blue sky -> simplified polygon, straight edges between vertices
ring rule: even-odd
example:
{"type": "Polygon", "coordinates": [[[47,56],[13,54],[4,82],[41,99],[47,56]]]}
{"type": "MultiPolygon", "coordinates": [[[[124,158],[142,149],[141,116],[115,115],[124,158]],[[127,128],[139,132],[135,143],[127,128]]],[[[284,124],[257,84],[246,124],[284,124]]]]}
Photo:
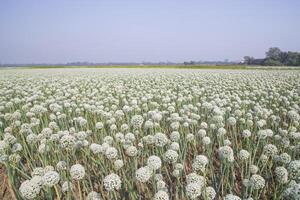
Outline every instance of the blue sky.
{"type": "Polygon", "coordinates": [[[105,0],[50,0],[46,1],[36,0],[0,0],[0,63],[38,63],[42,62],[53,63],[80,61],[103,62],[115,62],[168,61],[181,62],[189,60],[239,60],[245,55],[250,55],[256,57],[263,57],[265,52],[269,47],[278,46],[283,50],[300,51],[300,11],[300,1],[296,0],[213,0],[209,1],[199,0],[105,0]]]}

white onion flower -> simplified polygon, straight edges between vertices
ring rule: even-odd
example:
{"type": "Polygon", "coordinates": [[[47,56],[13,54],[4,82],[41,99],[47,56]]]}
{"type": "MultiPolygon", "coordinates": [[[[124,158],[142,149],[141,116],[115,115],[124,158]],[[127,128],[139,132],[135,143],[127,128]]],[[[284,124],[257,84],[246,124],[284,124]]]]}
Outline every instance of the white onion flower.
{"type": "Polygon", "coordinates": [[[70,170],[70,174],[72,179],[75,180],[79,180],[83,179],[85,175],[85,171],[84,167],[80,164],[76,164],[72,166],[70,170]]]}

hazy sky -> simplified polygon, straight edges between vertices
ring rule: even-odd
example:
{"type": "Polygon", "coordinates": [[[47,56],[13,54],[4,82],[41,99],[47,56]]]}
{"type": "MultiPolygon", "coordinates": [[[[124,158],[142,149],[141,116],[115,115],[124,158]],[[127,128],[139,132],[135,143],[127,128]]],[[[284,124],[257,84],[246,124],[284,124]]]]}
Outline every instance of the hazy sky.
{"type": "Polygon", "coordinates": [[[171,61],[180,62],[188,60],[221,60],[225,59],[236,60],[242,59],[243,55],[251,55],[255,57],[263,57],[266,50],[272,46],[278,46],[283,50],[300,51],[300,0],[294,0],[167,0],[34,0],[0,0],[0,63],[37,63],[42,62],[53,63],[77,61],[106,62],[112,62],[171,61]]]}

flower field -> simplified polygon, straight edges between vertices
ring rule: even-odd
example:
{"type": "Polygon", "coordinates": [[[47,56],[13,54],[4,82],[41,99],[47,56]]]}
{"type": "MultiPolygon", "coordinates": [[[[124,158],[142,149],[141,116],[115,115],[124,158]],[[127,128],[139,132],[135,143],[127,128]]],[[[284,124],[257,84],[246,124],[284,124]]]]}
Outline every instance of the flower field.
{"type": "Polygon", "coordinates": [[[200,199],[204,200],[221,199],[228,200],[277,199],[300,200],[300,70],[209,70],[155,69],[29,69],[27,70],[0,70],[0,165],[6,168],[8,180],[17,199],[85,199],[90,200],[129,199],[177,200],[200,199]]]}

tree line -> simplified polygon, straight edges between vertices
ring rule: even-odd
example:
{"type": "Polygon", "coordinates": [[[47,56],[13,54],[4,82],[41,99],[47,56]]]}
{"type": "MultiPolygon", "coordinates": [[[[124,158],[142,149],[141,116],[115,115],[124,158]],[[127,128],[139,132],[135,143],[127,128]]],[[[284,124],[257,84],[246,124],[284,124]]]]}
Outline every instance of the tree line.
{"type": "Polygon", "coordinates": [[[286,52],[282,51],[277,47],[271,47],[266,53],[266,57],[264,58],[258,59],[253,57],[247,56],[244,57],[244,64],[249,65],[254,65],[273,66],[300,66],[300,52],[294,52],[290,51],[286,52]]]}

